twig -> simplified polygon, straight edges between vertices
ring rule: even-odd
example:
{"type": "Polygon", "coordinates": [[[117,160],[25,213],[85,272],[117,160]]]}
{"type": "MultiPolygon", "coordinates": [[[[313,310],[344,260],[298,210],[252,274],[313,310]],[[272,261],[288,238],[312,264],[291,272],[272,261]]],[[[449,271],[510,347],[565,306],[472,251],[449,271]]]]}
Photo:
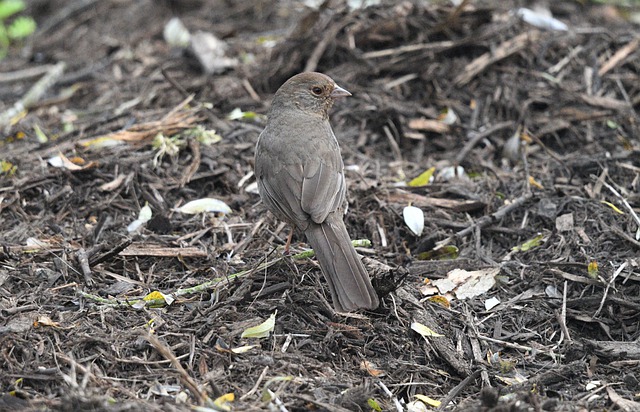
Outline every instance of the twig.
{"type": "Polygon", "coordinates": [[[39,37],[43,36],[63,22],[71,21],[72,16],[83,11],[98,2],[98,0],[80,0],[78,1],[70,2],[68,5],[58,10],[56,14],[48,18],[47,20],[35,34],[39,37]]]}
{"type": "Polygon", "coordinates": [[[480,56],[469,63],[461,74],[454,79],[454,83],[458,86],[464,86],[488,67],[518,52],[523,49],[528,45],[537,41],[541,34],[539,30],[531,30],[520,34],[513,38],[506,41],[501,44],[494,50],[488,52],[480,56]]]}
{"type": "Polygon", "coordinates": [[[242,252],[246,248],[260,228],[264,223],[267,217],[263,217],[255,223],[254,223],[248,235],[243,238],[243,239],[234,246],[232,253],[235,255],[237,255],[242,252]]]}
{"type": "Polygon", "coordinates": [[[443,41],[439,42],[423,43],[418,44],[406,45],[400,47],[388,49],[379,50],[363,53],[362,58],[367,59],[371,59],[396,55],[418,51],[422,51],[426,50],[433,51],[442,51],[454,47],[457,43],[453,41],[443,41]]]}
{"type": "Polygon", "coordinates": [[[445,29],[456,26],[456,21],[463,12],[467,7],[472,0],[464,0],[459,2],[453,11],[443,20],[433,28],[430,30],[433,32],[439,32],[445,29]]]}
{"type": "Polygon", "coordinates": [[[161,73],[163,76],[170,84],[172,86],[184,97],[182,98],[188,98],[191,94],[183,88],[168,72],[165,67],[161,67],[161,73]]]}
{"type": "Polygon", "coordinates": [[[200,142],[194,138],[190,138],[188,142],[189,147],[191,150],[193,157],[191,162],[184,172],[180,180],[179,184],[179,188],[183,188],[188,183],[189,183],[197,171],[200,165],[201,157],[200,142]]]}
{"type": "Polygon", "coordinates": [[[623,230],[616,226],[611,226],[611,231],[634,246],[640,249],[640,242],[639,242],[629,235],[623,231],[623,230]]]}
{"type": "Polygon", "coordinates": [[[401,162],[402,160],[402,156],[400,148],[398,144],[390,130],[390,128],[386,125],[382,127],[384,131],[386,136],[387,137],[396,161],[401,162]]]}
{"type": "Polygon", "coordinates": [[[620,273],[625,269],[629,262],[625,261],[620,266],[614,273],[609,281],[606,286],[599,306],[592,318],[596,318],[601,311],[607,298],[608,292],[611,287],[620,273]]]}
{"type": "Polygon", "coordinates": [[[566,325],[566,311],[567,293],[567,289],[568,283],[565,279],[564,284],[563,295],[563,299],[561,313],[556,315],[561,328],[568,343],[570,344],[574,341],[571,338],[569,331],[566,325]]]}
{"type": "MultiPolygon", "coordinates": [[[[530,173],[527,154],[527,147],[522,145],[522,141],[519,141],[521,151],[521,155],[524,168],[525,176],[525,193],[531,193],[530,173]]],[[[524,223],[523,221],[523,225],[524,227],[524,223]]]]}
{"type": "Polygon", "coordinates": [[[505,205],[491,215],[483,216],[470,226],[437,243],[437,248],[442,247],[448,244],[456,238],[461,238],[470,234],[474,231],[476,227],[484,228],[492,224],[505,217],[506,215],[519,208],[533,197],[533,193],[529,192],[522,195],[509,204],[505,205]]]}
{"type": "Polygon", "coordinates": [[[156,336],[150,333],[146,333],[144,336],[147,341],[166,359],[170,361],[172,365],[178,372],[182,381],[186,385],[193,395],[197,397],[198,401],[201,405],[205,404],[210,398],[202,391],[200,389],[197,384],[180,363],[168,346],[160,341],[156,336]]]}
{"type": "Polygon", "coordinates": [[[89,266],[92,267],[109,259],[117,255],[122,251],[132,244],[133,240],[134,239],[128,238],[121,242],[120,244],[116,245],[110,250],[103,254],[96,257],[97,258],[89,260],[89,266]]]}
{"type": "Polygon", "coordinates": [[[76,257],[77,259],[85,279],[85,282],[88,284],[92,282],[92,276],[87,254],[84,248],[80,248],[76,253],[76,257]]]}
{"type": "Polygon", "coordinates": [[[583,50],[582,46],[578,45],[578,46],[571,50],[571,52],[562,59],[556,64],[548,69],[547,72],[551,74],[555,74],[559,72],[578,54],[583,50]]]}
{"type": "Polygon", "coordinates": [[[337,24],[333,24],[325,33],[323,38],[317,43],[305,66],[304,71],[307,72],[312,72],[316,70],[318,65],[319,61],[324,53],[330,41],[335,40],[337,34],[345,25],[344,21],[337,24]]]}
{"type": "Polygon", "coordinates": [[[0,73],[0,83],[5,83],[12,82],[29,79],[33,77],[37,77],[42,75],[46,73],[53,68],[53,65],[43,65],[24,69],[11,72],[0,73]]]}
{"type": "Polygon", "coordinates": [[[633,209],[625,198],[612,186],[605,181],[601,182],[617,197],[619,198],[627,209],[634,219],[639,227],[640,227],[640,218],[633,209]]]}
{"type": "Polygon", "coordinates": [[[610,385],[606,386],[607,393],[611,401],[617,406],[624,412],[638,412],[640,409],[640,403],[635,401],[624,398],[618,394],[610,385]]]}
{"type": "Polygon", "coordinates": [[[456,157],[456,163],[460,163],[466,158],[468,154],[482,139],[495,133],[500,130],[514,126],[513,125],[513,121],[506,121],[495,124],[484,130],[480,132],[470,131],[467,135],[470,139],[460,151],[456,157]]]}
{"type": "Polygon", "coordinates": [[[382,381],[378,381],[377,384],[383,391],[393,402],[398,412],[403,412],[404,410],[398,399],[386,386],[382,381]]]}
{"type": "MultiPolygon", "coordinates": [[[[211,280],[189,288],[179,289],[172,293],[166,293],[175,298],[187,295],[204,292],[217,287],[220,283],[248,276],[257,271],[263,270],[281,261],[284,257],[279,257],[270,261],[266,261],[251,269],[239,272],[226,276],[217,277],[211,280]]],[[[163,298],[146,300],[142,299],[123,300],[119,299],[107,299],[79,290],[77,292],[80,296],[98,303],[111,306],[126,307],[139,307],[142,303],[146,307],[163,307],[167,305],[166,301],[163,298]]],[[[367,239],[352,240],[353,247],[371,247],[371,242],[367,239]]],[[[314,256],[314,251],[311,249],[292,256],[295,259],[304,259],[314,256]]]]}
{"type": "Polygon", "coordinates": [[[245,394],[240,397],[239,400],[242,401],[256,393],[260,384],[265,377],[269,369],[269,366],[265,366],[265,367],[252,388],[245,394]]]}
{"type": "Polygon", "coordinates": [[[416,73],[409,73],[387,83],[383,85],[383,89],[388,90],[412,80],[418,78],[418,74],[416,73]]]}
{"type": "Polygon", "coordinates": [[[38,102],[51,86],[53,86],[62,75],[66,66],[65,62],[60,62],[50,67],[48,72],[34,84],[26,94],[12,106],[2,113],[0,113],[0,129],[10,125],[13,118],[15,117],[25,110],[29,109],[38,102]]]}
{"type": "Polygon", "coordinates": [[[254,101],[259,102],[261,101],[260,97],[255,90],[251,84],[248,80],[248,79],[244,78],[242,81],[243,86],[247,92],[254,101]]]}
{"type": "Polygon", "coordinates": [[[481,340],[482,340],[502,345],[514,349],[521,350],[529,352],[533,351],[532,347],[509,342],[480,335],[475,336],[481,340]]]}
{"type": "Polygon", "coordinates": [[[449,392],[446,397],[442,400],[438,410],[444,410],[449,403],[468,385],[480,375],[481,370],[475,370],[472,374],[468,376],[452,389],[449,392]]]}
{"type": "Polygon", "coordinates": [[[334,412],[352,412],[351,410],[347,409],[336,404],[331,404],[324,402],[318,400],[306,395],[293,393],[290,396],[303,400],[306,402],[316,405],[325,409],[319,409],[334,412]]]}
{"type": "Polygon", "coordinates": [[[640,37],[636,37],[626,45],[615,53],[598,71],[598,75],[602,76],[616,66],[638,47],[640,44],[640,37]]]}

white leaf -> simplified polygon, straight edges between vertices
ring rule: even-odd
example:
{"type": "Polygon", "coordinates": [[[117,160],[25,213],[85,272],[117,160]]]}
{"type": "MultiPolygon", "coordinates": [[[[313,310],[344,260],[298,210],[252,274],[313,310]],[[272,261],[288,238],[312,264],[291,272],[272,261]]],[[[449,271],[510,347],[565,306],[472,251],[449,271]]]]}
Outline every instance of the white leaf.
{"type": "Polygon", "coordinates": [[[186,214],[196,214],[200,213],[211,212],[227,214],[232,212],[231,208],[222,201],[217,199],[211,198],[204,198],[195,200],[189,202],[176,210],[186,214]]]}
{"type": "Polygon", "coordinates": [[[437,176],[437,180],[444,181],[449,181],[457,177],[462,179],[462,177],[466,178],[467,176],[463,167],[459,166],[454,167],[452,166],[448,166],[441,169],[437,176]]]}
{"type": "Polygon", "coordinates": [[[557,31],[568,31],[568,26],[561,21],[556,19],[549,15],[546,15],[537,11],[525,8],[520,8],[516,11],[516,15],[522,19],[525,22],[529,24],[538,28],[557,31]]]}
{"type": "Polygon", "coordinates": [[[490,310],[501,303],[499,299],[495,297],[493,297],[485,301],[485,308],[486,310],[490,310]]]}
{"type": "Polygon", "coordinates": [[[188,47],[190,40],[190,34],[188,30],[184,25],[178,17],[173,17],[165,26],[163,32],[163,36],[165,40],[169,45],[177,47],[188,47]]]}
{"type": "Polygon", "coordinates": [[[245,114],[244,113],[239,107],[237,107],[230,112],[228,116],[227,115],[228,120],[238,120],[243,118],[245,114]]]}
{"type": "Polygon", "coordinates": [[[141,220],[142,222],[146,222],[150,220],[152,216],[152,211],[148,204],[148,203],[140,210],[138,220],[141,220]]]}
{"type": "Polygon", "coordinates": [[[171,305],[175,300],[175,299],[172,295],[168,294],[165,294],[160,292],[161,295],[165,301],[167,305],[171,305]]]}
{"type": "Polygon", "coordinates": [[[253,182],[246,186],[245,190],[247,193],[258,194],[259,194],[258,186],[257,182],[253,182]]]}
{"type": "Polygon", "coordinates": [[[55,156],[48,159],[48,163],[52,166],[58,168],[62,168],[64,167],[64,163],[61,156],[55,156]]]}
{"type": "Polygon", "coordinates": [[[146,205],[140,210],[138,218],[132,222],[127,226],[127,231],[130,233],[135,232],[139,228],[145,223],[151,219],[152,215],[152,211],[148,204],[144,204],[146,205]]]}
{"type": "Polygon", "coordinates": [[[408,206],[403,209],[403,214],[404,222],[415,235],[419,236],[422,234],[424,227],[424,214],[422,210],[416,207],[412,206],[408,206]]]}
{"type": "Polygon", "coordinates": [[[137,219],[133,221],[127,226],[127,231],[130,233],[137,231],[143,224],[145,222],[143,222],[138,219],[137,219]]]}
{"type": "Polygon", "coordinates": [[[446,108],[444,112],[443,113],[439,115],[438,120],[442,123],[447,125],[451,125],[455,124],[458,120],[458,116],[452,108],[446,108]]]}

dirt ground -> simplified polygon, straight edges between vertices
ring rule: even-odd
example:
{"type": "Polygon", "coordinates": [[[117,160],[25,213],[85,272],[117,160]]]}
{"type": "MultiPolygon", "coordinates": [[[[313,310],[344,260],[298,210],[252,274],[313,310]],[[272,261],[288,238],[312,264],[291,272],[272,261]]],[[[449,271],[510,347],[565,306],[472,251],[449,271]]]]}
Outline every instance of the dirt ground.
{"type": "Polygon", "coordinates": [[[624,18],[630,10],[570,1],[550,3],[551,14],[568,25],[569,31],[544,30],[525,23],[511,11],[527,4],[516,2],[395,2],[353,9],[336,0],[313,9],[297,1],[149,0],[32,0],[25,12],[37,20],[39,31],[0,62],[0,246],[0,410],[187,411],[198,405],[210,410],[335,411],[416,411],[437,409],[417,397],[428,396],[446,410],[523,411],[640,410],[640,104],[640,30],[624,18]],[[300,255],[307,247],[298,233],[289,256],[281,253],[289,229],[265,210],[253,188],[253,151],[274,91],[288,77],[305,69],[327,73],[354,95],[336,104],[330,119],[343,148],[350,203],[346,221],[352,238],[371,241],[359,248],[382,302],[378,310],[347,315],[334,313],[316,261],[300,255]],[[191,33],[210,32],[229,46],[212,74],[204,72],[194,52],[168,45],[162,34],[166,23],[176,15],[191,33]],[[425,293],[463,269],[493,282],[485,292],[469,278],[455,285],[472,290],[466,299],[456,289],[435,297],[425,293]],[[177,210],[191,200],[213,197],[228,204],[232,213],[185,214],[177,210]],[[417,236],[404,224],[403,209],[410,204],[425,212],[424,232],[417,236]],[[276,313],[273,331],[263,338],[241,337],[246,328],[260,324],[276,313]],[[405,184],[434,166],[434,178],[427,186],[405,184]],[[147,204],[153,216],[136,230],[127,230],[147,204]],[[422,324],[438,335],[419,333],[415,325],[422,324]],[[238,107],[242,112],[237,120],[228,115],[238,107]],[[27,110],[10,111],[21,101],[27,110]]]}

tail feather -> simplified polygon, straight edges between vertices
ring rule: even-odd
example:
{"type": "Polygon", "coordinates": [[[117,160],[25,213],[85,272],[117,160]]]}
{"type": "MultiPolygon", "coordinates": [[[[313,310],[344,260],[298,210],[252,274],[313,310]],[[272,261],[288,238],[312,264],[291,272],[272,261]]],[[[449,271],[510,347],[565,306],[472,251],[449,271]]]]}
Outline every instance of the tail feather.
{"type": "Polygon", "coordinates": [[[368,309],[376,309],[379,304],[378,296],[372,286],[367,272],[352,244],[341,216],[332,212],[322,224],[311,223],[305,231],[308,242],[314,250],[330,289],[334,305],[337,310],[343,312],[352,311],[359,308],[368,309]]]}

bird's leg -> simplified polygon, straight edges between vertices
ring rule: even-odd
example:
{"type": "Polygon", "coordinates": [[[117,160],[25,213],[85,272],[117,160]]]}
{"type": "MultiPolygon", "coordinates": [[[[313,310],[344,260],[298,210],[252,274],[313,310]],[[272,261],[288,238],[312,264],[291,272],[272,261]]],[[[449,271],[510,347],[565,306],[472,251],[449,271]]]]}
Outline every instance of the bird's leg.
{"type": "Polygon", "coordinates": [[[283,254],[286,255],[288,255],[289,254],[290,246],[292,239],[294,231],[294,229],[295,228],[291,227],[290,232],[287,238],[287,242],[286,242],[283,254]]]}

